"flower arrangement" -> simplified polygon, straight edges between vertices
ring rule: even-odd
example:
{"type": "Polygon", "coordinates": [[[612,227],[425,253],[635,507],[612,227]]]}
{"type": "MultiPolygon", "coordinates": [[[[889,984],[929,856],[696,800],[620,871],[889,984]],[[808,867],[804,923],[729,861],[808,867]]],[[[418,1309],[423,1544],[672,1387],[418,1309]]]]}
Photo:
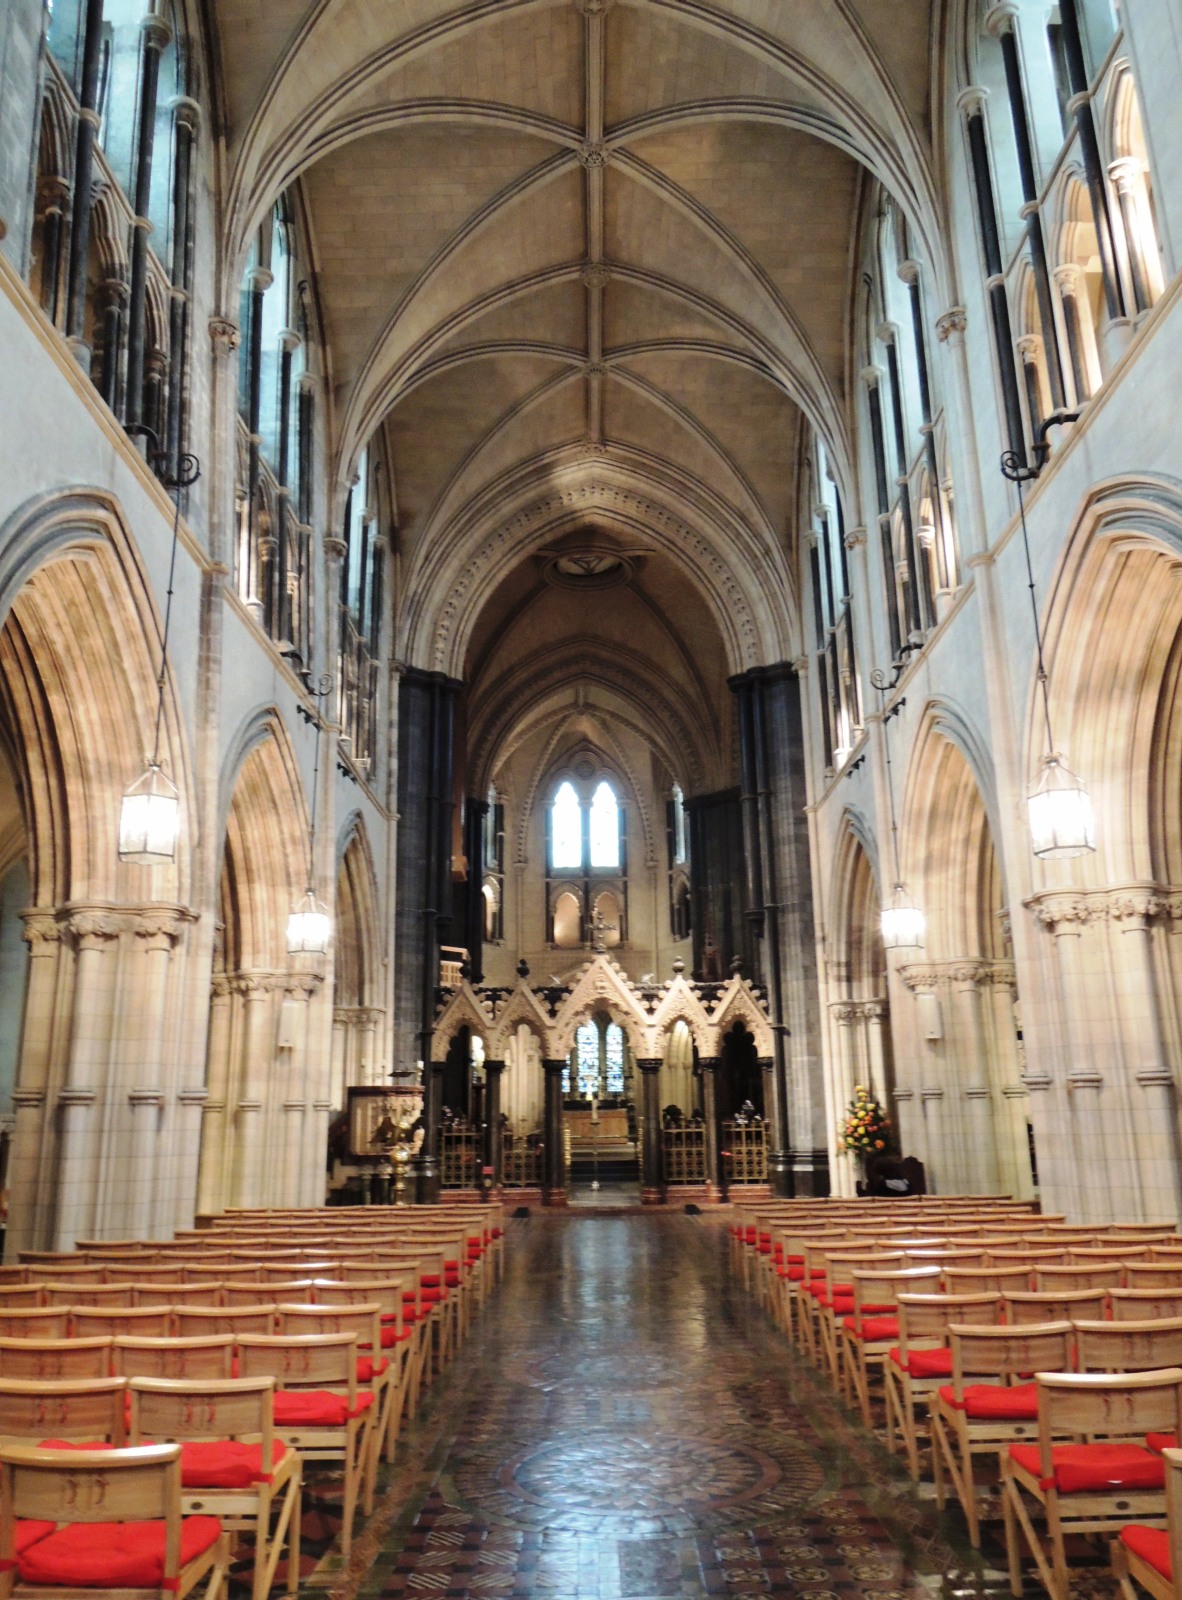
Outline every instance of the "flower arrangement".
{"type": "Polygon", "coordinates": [[[893,1134],[891,1122],[881,1104],[873,1098],[864,1086],[857,1085],[840,1136],[838,1146],[839,1150],[871,1155],[886,1151],[892,1142],[893,1134]]]}

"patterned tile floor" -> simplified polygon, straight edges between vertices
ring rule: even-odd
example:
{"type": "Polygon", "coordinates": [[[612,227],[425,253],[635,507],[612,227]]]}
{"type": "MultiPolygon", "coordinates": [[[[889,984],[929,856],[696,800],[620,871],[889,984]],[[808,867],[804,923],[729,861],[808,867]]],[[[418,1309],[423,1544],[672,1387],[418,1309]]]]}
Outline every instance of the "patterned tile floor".
{"type": "MultiPolygon", "coordinates": [[[[958,1512],[940,1516],[874,1436],[852,1419],[727,1276],[725,1227],[718,1217],[665,1214],[535,1214],[510,1228],[506,1282],[474,1330],[459,1362],[433,1390],[404,1443],[348,1564],[305,1545],[305,1587],[338,1600],[398,1600],[418,1596],[457,1600],[680,1600],[708,1596],[799,1596],[803,1600],[921,1600],[1008,1594],[996,1545],[981,1560],[968,1548],[958,1512]]],[[[1082,1576],[1074,1594],[1106,1598],[1114,1592],[1100,1570],[1082,1576]]],[[[321,1535],[331,1530],[331,1484],[324,1492],[321,1535]]]]}

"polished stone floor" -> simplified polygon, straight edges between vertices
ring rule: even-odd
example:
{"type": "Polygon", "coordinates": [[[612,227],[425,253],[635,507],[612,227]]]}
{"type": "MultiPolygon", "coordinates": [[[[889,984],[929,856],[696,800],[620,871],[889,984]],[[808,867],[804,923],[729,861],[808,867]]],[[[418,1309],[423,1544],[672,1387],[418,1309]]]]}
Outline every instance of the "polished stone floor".
{"type": "MultiPolygon", "coordinates": [[[[1002,1580],[967,1549],[958,1513],[940,1517],[874,1437],[847,1413],[726,1275],[726,1229],[719,1215],[535,1213],[509,1228],[507,1279],[478,1322],[459,1362],[436,1385],[383,1484],[379,1503],[345,1570],[329,1557],[306,1573],[308,1587],[341,1600],[397,1600],[417,1594],[459,1600],[501,1596],[532,1600],[678,1600],[706,1596],[794,1595],[806,1600],[900,1600],[1009,1593],[1002,1580]]],[[[1079,1594],[1111,1593],[1103,1579],[1080,1585],[1079,1594]]]]}

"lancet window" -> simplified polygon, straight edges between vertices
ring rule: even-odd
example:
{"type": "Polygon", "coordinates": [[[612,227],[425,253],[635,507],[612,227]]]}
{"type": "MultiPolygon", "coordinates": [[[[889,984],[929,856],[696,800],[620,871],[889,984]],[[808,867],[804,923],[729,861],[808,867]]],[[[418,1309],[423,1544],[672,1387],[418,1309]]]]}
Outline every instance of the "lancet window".
{"type": "Polygon", "coordinates": [[[965,98],[966,134],[974,181],[983,270],[987,276],[1008,446],[1026,460],[1055,444],[1054,419],[1077,413],[1097,391],[1133,327],[1162,293],[1164,278],[1148,158],[1136,92],[1117,9],[1109,0],[1063,0],[1048,9],[1044,0],[995,5],[983,0],[976,64],[982,94],[965,98]]]}
{"type": "MultiPolygon", "coordinates": [[[[922,645],[939,620],[945,601],[959,585],[957,546],[946,457],[945,418],[933,383],[928,351],[923,268],[910,252],[906,221],[890,196],[881,190],[865,243],[862,312],[868,435],[887,621],[893,660],[897,662],[922,645]]],[[[834,718],[830,733],[834,760],[861,714],[847,699],[843,714],[834,718]]],[[[840,656],[827,670],[829,700],[841,708],[832,688],[839,688],[843,669],[840,656]]],[[[825,610],[830,601],[823,567],[814,594],[823,593],[825,610]]],[[[840,570],[841,552],[835,548],[830,584],[840,570]]],[[[836,609],[823,617],[825,630],[836,626],[836,609]]],[[[824,497],[818,520],[828,522],[831,513],[824,497]]],[[[825,534],[832,545],[835,531],[830,526],[825,534]]],[[[818,486],[825,496],[823,475],[818,486]]]]}
{"type": "Polygon", "coordinates": [[[564,1070],[563,1093],[571,1093],[572,1083],[580,1099],[600,1098],[623,1095],[625,1088],[626,1045],[622,1028],[606,1017],[598,1016],[586,1020],[576,1031],[574,1048],[564,1070]]]}
{"type": "Polygon", "coordinates": [[[283,196],[260,226],[253,240],[241,290],[241,340],[239,366],[238,487],[238,529],[235,570],[238,591],[260,625],[298,672],[310,673],[312,624],[311,610],[312,542],[311,520],[313,399],[307,366],[310,326],[307,282],[303,275],[293,203],[283,196]]]}
{"type": "Polygon", "coordinates": [[[574,948],[601,943],[608,948],[624,941],[627,900],[626,819],[613,781],[588,761],[580,760],[577,772],[557,780],[546,810],[547,851],[547,916],[552,944],[560,948],[574,948]]]}
{"type": "Polygon", "coordinates": [[[185,92],[185,66],[179,14],[167,1],[146,15],[138,0],[106,0],[98,7],[77,0],[54,0],[48,8],[44,48],[44,93],[30,270],[30,285],[53,324],[86,356],[89,375],[107,404],[131,434],[144,438],[147,461],[165,479],[175,476],[186,443],[186,372],[193,259],[193,177],[200,114],[185,92]]]}
{"type": "Polygon", "coordinates": [[[385,540],[381,534],[380,469],[375,449],[363,450],[345,507],[338,615],[338,706],[342,746],[362,773],[369,773],[374,758],[379,698],[379,664],[385,584],[385,540]]]}

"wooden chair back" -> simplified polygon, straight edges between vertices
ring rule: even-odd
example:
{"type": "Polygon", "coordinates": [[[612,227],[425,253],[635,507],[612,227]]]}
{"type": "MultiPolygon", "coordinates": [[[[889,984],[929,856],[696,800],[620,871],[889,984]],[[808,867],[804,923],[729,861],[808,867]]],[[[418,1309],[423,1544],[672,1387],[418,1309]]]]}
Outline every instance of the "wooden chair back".
{"type": "Polygon", "coordinates": [[[82,1305],[71,1307],[71,1324],[76,1337],[96,1336],[137,1335],[148,1337],[165,1337],[171,1333],[173,1322],[171,1307],[98,1307],[82,1305]]]}
{"type": "Polygon", "coordinates": [[[945,1267],[942,1274],[946,1292],[951,1294],[960,1293],[991,1293],[999,1296],[1010,1291],[1024,1292],[1030,1290],[1032,1277],[1030,1270],[1020,1266],[1001,1268],[994,1266],[971,1268],[952,1265],[945,1267]]]}
{"type": "Polygon", "coordinates": [[[141,1446],[135,1450],[59,1451],[14,1444],[0,1445],[0,1555],[10,1560],[15,1548],[15,1521],[27,1519],[47,1521],[60,1525],[119,1522],[164,1521],[166,1534],[162,1592],[179,1590],[181,1515],[180,1447],[176,1445],[141,1446]]]}
{"type": "Polygon", "coordinates": [[[1122,1286],[1124,1282],[1124,1270],[1121,1263],[1110,1259],[1106,1262],[1093,1264],[1089,1266],[1075,1265],[1058,1266],[1038,1264],[1035,1268],[1035,1287],[1038,1292],[1049,1293],[1075,1292],[1091,1290],[1102,1290],[1116,1286],[1122,1286]]]}
{"type": "Polygon", "coordinates": [[[26,1283],[17,1283],[0,1283],[0,1309],[11,1310],[20,1310],[44,1306],[46,1303],[41,1284],[32,1282],[26,1283]]]}
{"type": "Polygon", "coordinates": [[[193,1379],[134,1378],[129,1382],[130,1400],[129,1441],[134,1446],[144,1439],[176,1441],[206,1439],[229,1440],[262,1444],[261,1460],[266,1464],[272,1460],[274,1380],[270,1376],[249,1378],[193,1379]]]}
{"type": "Polygon", "coordinates": [[[105,1378],[39,1381],[17,1379],[6,1376],[0,1380],[0,1438],[18,1438],[76,1440],[105,1440],[116,1449],[125,1443],[126,1382],[121,1378],[105,1378]]]}
{"type": "Polygon", "coordinates": [[[71,1306],[131,1306],[133,1297],[132,1283],[101,1284],[70,1280],[60,1281],[45,1281],[43,1287],[47,1304],[71,1306]]]}
{"type": "Polygon", "coordinates": [[[137,1281],[133,1286],[133,1303],[138,1306],[154,1307],[184,1305],[200,1307],[216,1307],[223,1303],[222,1297],[223,1283],[219,1280],[212,1280],[195,1283],[180,1279],[143,1284],[137,1281]]]}
{"type": "Polygon", "coordinates": [[[357,1339],[354,1333],[332,1334],[261,1336],[245,1335],[238,1340],[239,1377],[272,1376],[280,1389],[323,1389],[347,1394],[351,1405],[355,1404],[357,1391],[356,1370],[357,1339]]]}
{"type": "Polygon", "coordinates": [[[1035,1371],[1038,1388],[1039,1434],[1042,1478],[1053,1480],[1052,1447],[1054,1439],[1069,1435],[1091,1439],[1126,1439],[1142,1443],[1148,1432],[1164,1432],[1182,1439],[1182,1368],[1176,1367],[1135,1373],[1109,1374],[1035,1371]]]}
{"type": "Polygon", "coordinates": [[[0,1372],[6,1378],[38,1380],[60,1380],[104,1378],[110,1375],[111,1340],[107,1337],[76,1339],[0,1339],[0,1372]]]}
{"type": "Polygon", "coordinates": [[[163,1337],[115,1336],[112,1342],[112,1365],[115,1372],[126,1378],[153,1378],[177,1380],[222,1380],[232,1377],[234,1346],[232,1337],[221,1335],[163,1337]]]}
{"type": "Polygon", "coordinates": [[[1147,1262],[1129,1262],[1126,1268],[1125,1284],[1128,1288],[1161,1289],[1182,1291],[1182,1257],[1175,1263],[1158,1260],[1147,1262]]]}
{"type": "Polygon", "coordinates": [[[989,1380],[1006,1383],[1017,1380],[1024,1381],[1036,1370],[1066,1370],[1072,1365],[1073,1327],[1068,1320],[1026,1324],[1020,1327],[1001,1325],[989,1327],[950,1323],[948,1331],[953,1360],[953,1384],[959,1394],[966,1381],[989,1380]]]}
{"type": "Polygon", "coordinates": [[[1078,1369],[1082,1372],[1126,1373],[1182,1366],[1182,1317],[1170,1319],[1134,1321],[1074,1321],[1078,1369]]]}
{"type": "Polygon", "coordinates": [[[1111,1304],[1113,1320],[1152,1320],[1166,1318],[1182,1317],[1182,1287],[1178,1291],[1134,1288],[1112,1288],[1109,1296],[1111,1304]]]}
{"type": "Polygon", "coordinates": [[[1107,1295],[1103,1290],[1083,1290],[1079,1291],[1058,1291],[1008,1292],[1002,1295],[1004,1320],[1014,1325],[1077,1319],[1101,1320],[1106,1313],[1107,1295]]]}
{"type": "Polygon", "coordinates": [[[908,1292],[897,1295],[897,1310],[899,1329],[898,1344],[902,1364],[906,1366],[909,1351],[940,1348],[948,1343],[948,1331],[951,1324],[992,1326],[996,1324],[1000,1310],[1000,1298],[995,1294],[970,1294],[912,1293],[908,1292]]]}
{"type": "Polygon", "coordinates": [[[359,1349],[366,1347],[375,1352],[380,1349],[380,1319],[382,1307],[376,1300],[342,1305],[302,1304],[279,1304],[277,1308],[277,1326],[280,1336],[336,1334],[353,1334],[359,1349]]]}
{"type": "Polygon", "coordinates": [[[27,1309],[0,1309],[0,1339],[65,1339],[69,1332],[69,1312],[67,1307],[31,1307],[27,1309]]]}
{"type": "Polygon", "coordinates": [[[220,1307],[177,1306],[174,1311],[176,1331],[180,1336],[191,1336],[221,1334],[237,1338],[242,1335],[267,1335],[274,1331],[275,1304],[270,1303],[239,1307],[228,1306],[220,1307]]]}

